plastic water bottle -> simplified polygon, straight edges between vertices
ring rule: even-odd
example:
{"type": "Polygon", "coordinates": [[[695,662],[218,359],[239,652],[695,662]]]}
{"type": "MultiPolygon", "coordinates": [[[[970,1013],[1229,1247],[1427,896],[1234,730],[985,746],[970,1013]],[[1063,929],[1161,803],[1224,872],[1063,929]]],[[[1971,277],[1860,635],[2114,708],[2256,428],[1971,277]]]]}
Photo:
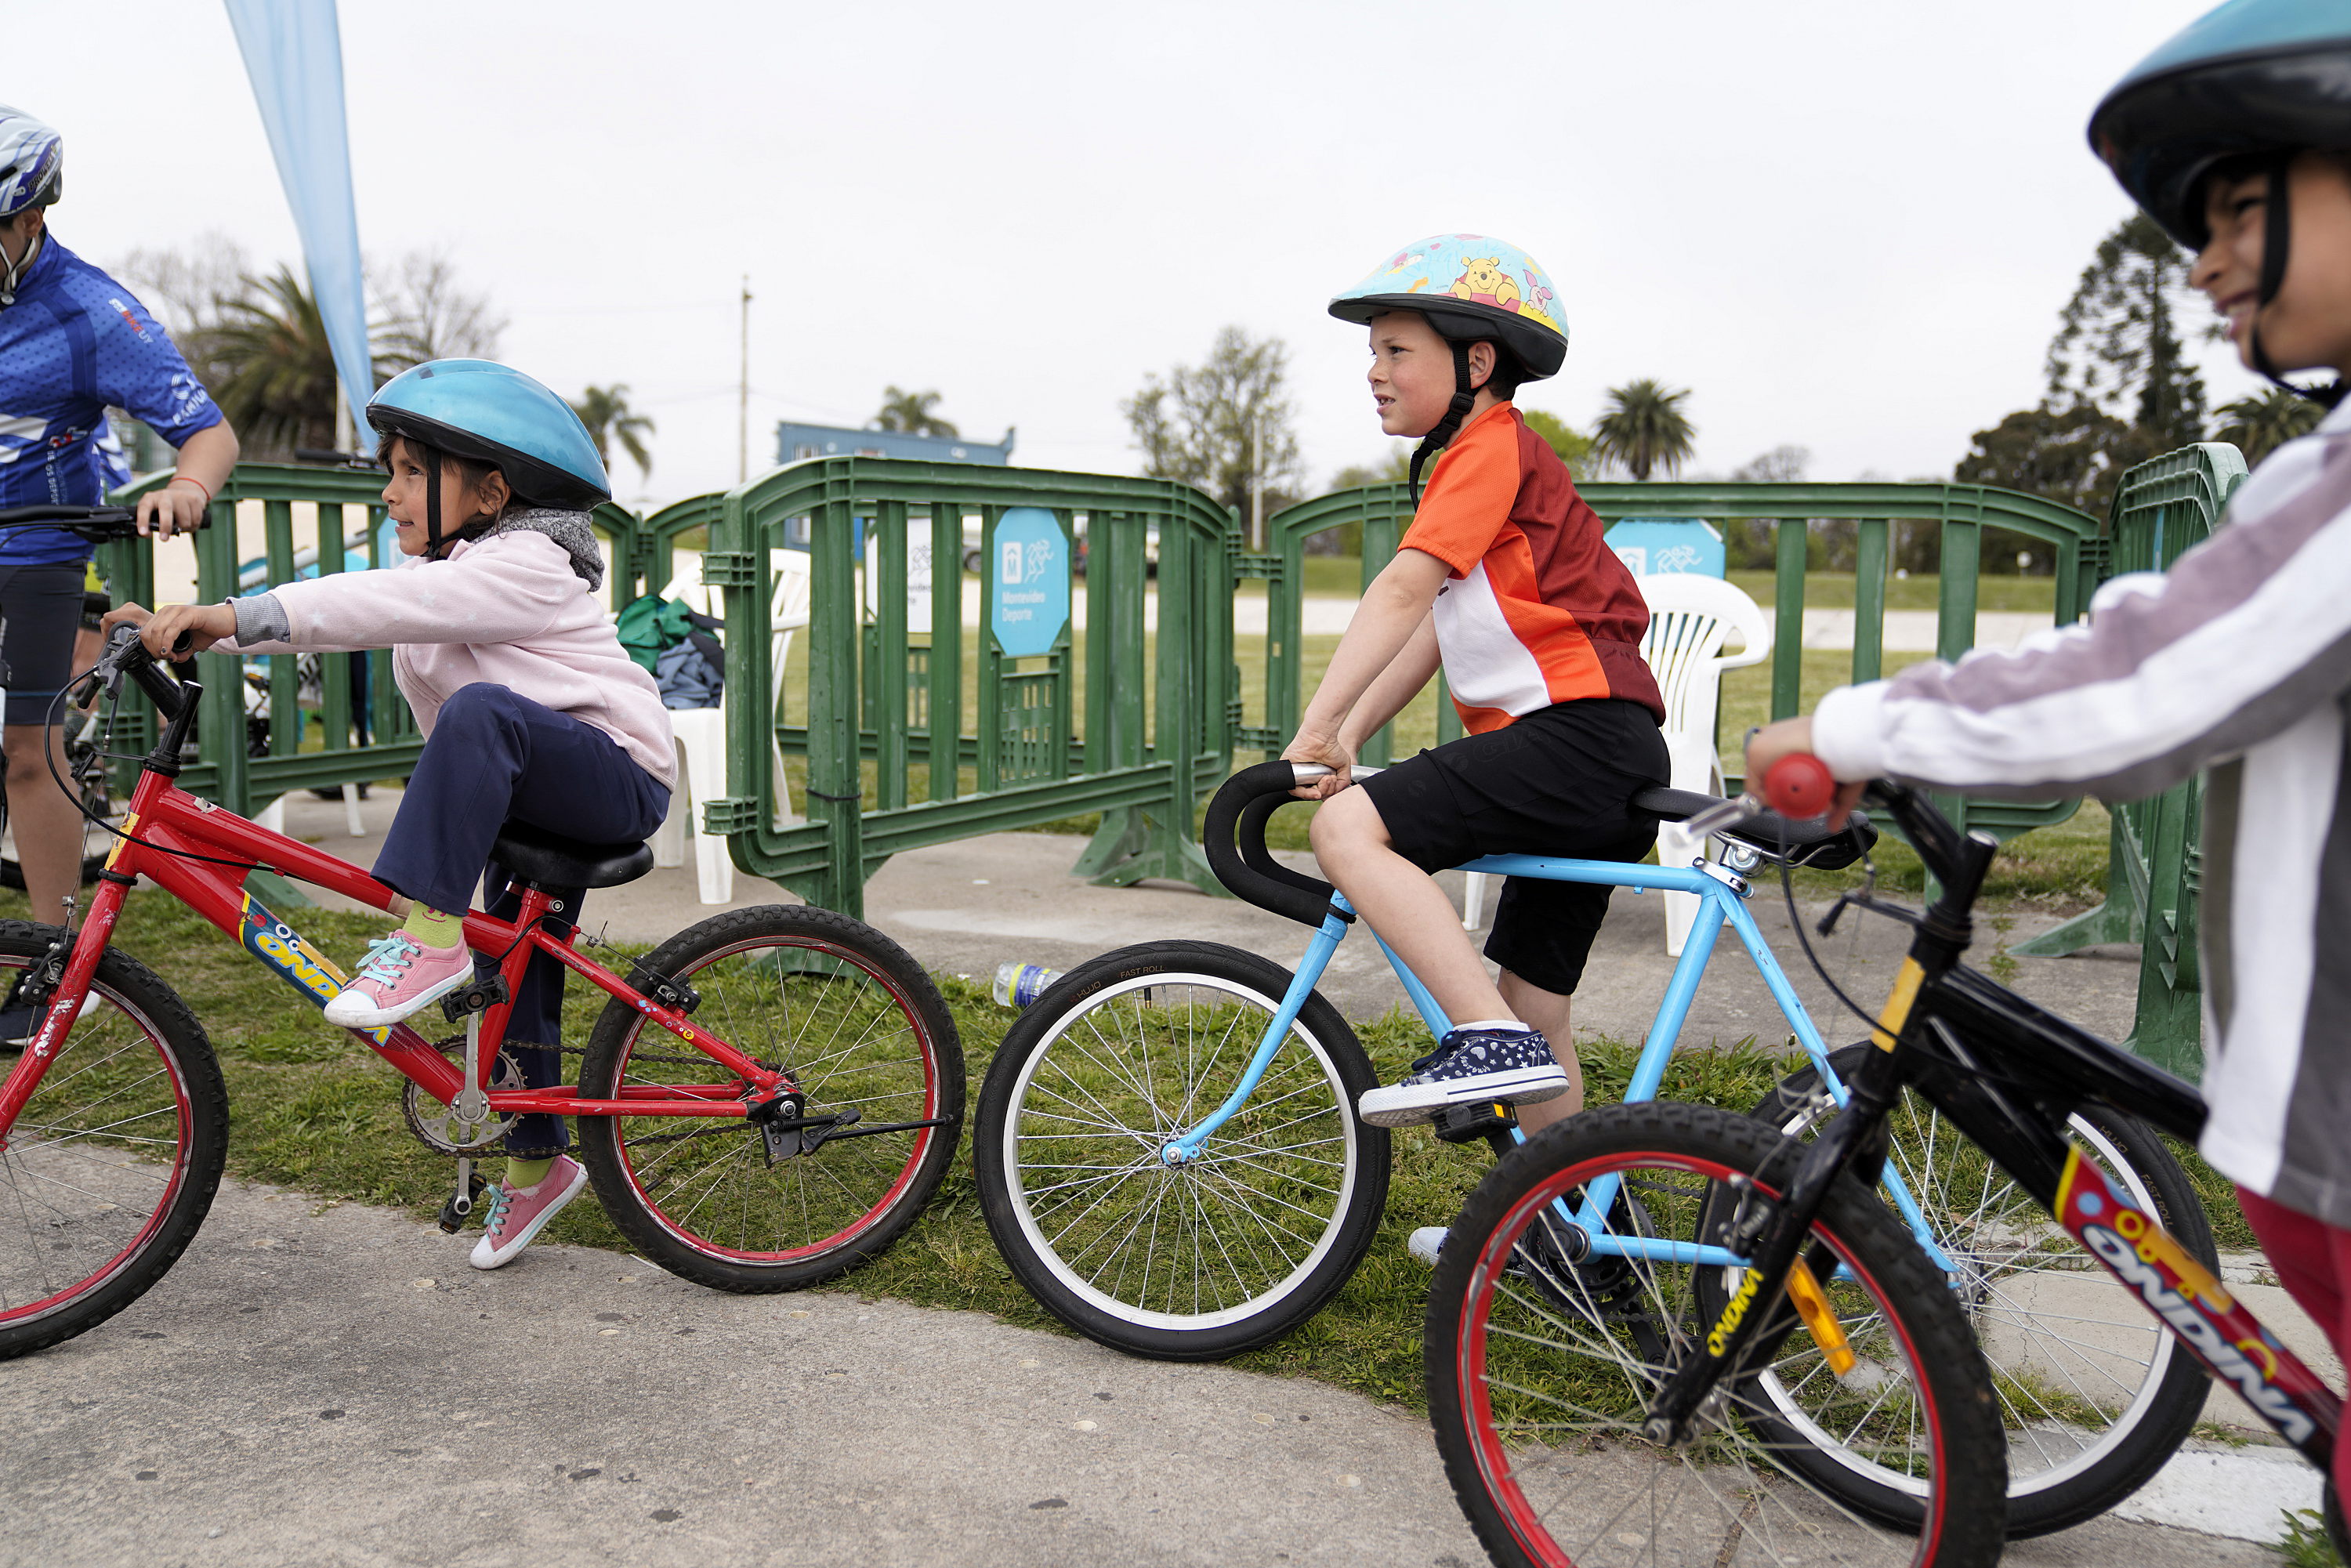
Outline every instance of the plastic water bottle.
{"type": "Polygon", "coordinates": [[[993,995],[999,1005],[1023,1009],[1034,1002],[1042,991],[1062,977],[1064,972],[1038,965],[1008,961],[999,965],[995,977],[993,995]]]}

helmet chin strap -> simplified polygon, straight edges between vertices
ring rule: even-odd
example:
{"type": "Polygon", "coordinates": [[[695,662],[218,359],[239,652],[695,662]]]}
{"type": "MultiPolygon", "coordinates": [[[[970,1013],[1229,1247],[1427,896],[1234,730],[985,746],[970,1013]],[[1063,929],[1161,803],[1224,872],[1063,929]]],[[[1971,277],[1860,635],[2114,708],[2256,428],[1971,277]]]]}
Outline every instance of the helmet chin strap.
{"type": "Polygon", "coordinates": [[[426,559],[438,559],[442,540],[441,516],[442,469],[440,451],[435,447],[426,446],[428,489],[426,513],[427,540],[426,559]]]}
{"type": "Polygon", "coordinates": [[[13,263],[7,261],[4,246],[0,247],[0,308],[15,303],[18,283],[37,258],[46,244],[46,233],[32,236],[20,261],[13,263]]]}
{"type": "Polygon", "coordinates": [[[2341,378],[2320,387],[2304,387],[2286,381],[2268,354],[2261,338],[2260,314],[2274,300],[2283,287],[2291,243],[2291,218],[2287,179],[2291,154],[2279,156],[2269,167],[2264,211],[2264,250],[2256,308],[2248,329],[2249,357],[2255,371],[2279,387],[2331,410],[2343,401],[2347,389],[2341,378]]]}
{"type": "Polygon", "coordinates": [[[1425,463],[1449,443],[1475,402],[1476,388],[1472,385],[1468,342],[1451,341],[1456,372],[1457,388],[1444,418],[1425,436],[1412,455],[1408,476],[1409,495],[1416,512],[1420,499],[1420,476],[1425,463]]]}

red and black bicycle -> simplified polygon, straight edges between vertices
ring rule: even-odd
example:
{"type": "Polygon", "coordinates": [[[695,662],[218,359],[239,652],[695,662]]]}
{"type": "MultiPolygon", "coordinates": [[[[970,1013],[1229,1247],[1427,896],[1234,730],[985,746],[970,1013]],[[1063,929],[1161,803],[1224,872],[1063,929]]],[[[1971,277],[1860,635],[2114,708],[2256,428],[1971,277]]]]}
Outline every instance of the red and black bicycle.
{"type": "MultiPolygon", "coordinates": [[[[453,1033],[428,1039],[425,1013],[389,1028],[350,1031],[402,1074],[410,1131],[459,1165],[444,1226],[461,1225],[480,1186],[471,1158],[495,1150],[510,1118],[538,1113],[578,1118],[581,1153],[605,1211],[642,1256],[703,1285],[747,1293],[795,1289],[835,1276],[885,1249],[916,1218],[942,1179],[961,1126],[966,1081],[956,1029],[920,966],[883,935],[834,912],[780,904],[724,913],[684,929],[615,973],[586,956],[592,944],[562,922],[583,890],[623,884],[652,868],[646,846],[574,844],[510,823],[494,852],[524,893],[515,920],[467,914],[465,936],[482,962],[479,983],[445,1004],[453,1033]],[[580,1048],[577,1088],[526,1089],[502,1045],[513,993],[533,953],[546,953],[610,998],[580,1048]]],[[[86,913],[68,927],[0,921],[0,983],[10,1005],[47,1009],[15,1060],[0,1054],[0,1359],[84,1333],[133,1301],[172,1266],[202,1224],[225,1167],[228,1112],[223,1079],[202,1022],[159,974],[110,944],[125,897],[141,878],[202,915],[320,1008],[344,985],[339,967],[243,886],[255,866],[390,911],[396,895],[360,869],[183,791],[174,784],[200,688],[170,674],[122,627],[87,679],[117,703],[127,676],[165,719],[86,913]]],[[[128,513],[52,507],[101,522],[127,521],[128,513]]]]}

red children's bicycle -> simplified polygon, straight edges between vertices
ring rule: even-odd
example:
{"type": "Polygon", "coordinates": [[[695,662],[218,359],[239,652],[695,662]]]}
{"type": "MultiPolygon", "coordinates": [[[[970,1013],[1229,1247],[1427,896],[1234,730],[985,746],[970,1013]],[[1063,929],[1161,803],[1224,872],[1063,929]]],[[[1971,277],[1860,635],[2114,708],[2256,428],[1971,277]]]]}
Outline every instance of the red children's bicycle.
{"type": "MultiPolygon", "coordinates": [[[[942,1180],[960,1128],[966,1082],[956,1030],[935,988],[904,949],[863,924],[819,908],[769,906],[724,913],[681,931],[616,975],[588,957],[563,917],[585,889],[623,884],[652,868],[646,846],[572,844],[511,823],[494,852],[524,894],[512,922],[468,913],[465,936],[482,962],[479,982],[444,1005],[464,1031],[435,1041],[420,1030],[427,1013],[387,1028],[350,1031],[402,1072],[410,1130],[459,1165],[444,1225],[461,1224],[479,1187],[470,1158],[495,1150],[510,1118],[538,1113],[578,1118],[581,1153],[605,1211],[643,1256],[689,1280],[730,1291],[787,1291],[833,1277],[886,1249],[914,1220],[942,1180]],[[501,1048],[513,993],[533,953],[548,954],[610,997],[581,1049],[577,1089],[527,1089],[501,1048]]],[[[155,971],[109,944],[125,896],[141,877],[193,908],[320,1008],[344,985],[337,966],[242,886],[256,865],[388,910],[396,895],[359,868],[183,791],[174,784],[200,687],[174,678],[122,627],[89,676],[116,703],[126,676],[152,700],[165,721],[85,915],[69,928],[0,921],[0,977],[8,1002],[47,1011],[0,1082],[0,1359],[75,1336],[125,1308],[171,1268],[203,1221],[225,1166],[228,1113],[223,1079],[202,1022],[155,971]]]]}

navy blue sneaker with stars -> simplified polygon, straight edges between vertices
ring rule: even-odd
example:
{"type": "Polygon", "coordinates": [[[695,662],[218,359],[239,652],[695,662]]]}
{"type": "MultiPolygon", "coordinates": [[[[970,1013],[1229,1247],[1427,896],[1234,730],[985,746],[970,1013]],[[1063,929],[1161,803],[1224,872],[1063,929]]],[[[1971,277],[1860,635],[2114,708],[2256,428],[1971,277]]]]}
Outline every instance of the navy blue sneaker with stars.
{"type": "Polygon", "coordinates": [[[1358,1103],[1360,1119],[1374,1125],[1392,1127],[1426,1123],[1443,1107],[1466,1102],[1489,1101],[1530,1103],[1550,1100],[1569,1091],[1570,1082],[1541,1033],[1522,1029],[1482,1026],[1454,1030],[1446,1036],[1436,1051],[1415,1061],[1411,1074],[1396,1084],[1366,1092],[1358,1103]]]}

